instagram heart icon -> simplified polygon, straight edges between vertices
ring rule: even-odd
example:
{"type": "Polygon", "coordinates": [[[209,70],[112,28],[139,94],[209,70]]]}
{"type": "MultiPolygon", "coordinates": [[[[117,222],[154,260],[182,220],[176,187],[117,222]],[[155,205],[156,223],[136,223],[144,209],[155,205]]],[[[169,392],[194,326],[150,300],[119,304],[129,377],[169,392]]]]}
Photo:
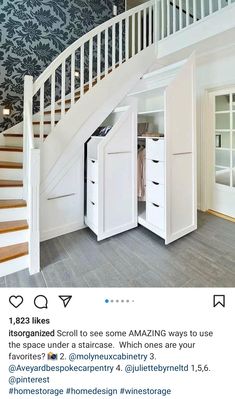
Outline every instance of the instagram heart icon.
{"type": "Polygon", "coordinates": [[[13,296],[9,297],[9,301],[12,306],[16,308],[18,308],[23,302],[23,297],[19,295],[17,296],[13,296]]]}

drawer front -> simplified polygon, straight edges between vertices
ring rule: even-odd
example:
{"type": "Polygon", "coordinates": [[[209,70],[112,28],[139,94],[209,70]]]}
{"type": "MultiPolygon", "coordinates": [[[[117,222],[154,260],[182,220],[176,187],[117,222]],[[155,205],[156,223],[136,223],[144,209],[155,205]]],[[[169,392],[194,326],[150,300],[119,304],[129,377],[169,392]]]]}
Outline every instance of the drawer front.
{"type": "Polygon", "coordinates": [[[163,162],[158,162],[151,160],[146,159],[146,180],[154,181],[160,183],[160,184],[164,184],[165,167],[165,163],[163,162]]]}
{"type": "Polygon", "coordinates": [[[150,223],[158,228],[162,230],[165,230],[165,212],[163,207],[158,206],[154,203],[146,201],[146,221],[150,223]]]}
{"type": "Polygon", "coordinates": [[[165,186],[156,182],[152,181],[147,181],[146,184],[146,195],[147,201],[155,203],[163,207],[164,207],[165,203],[165,186]]]}
{"type": "Polygon", "coordinates": [[[164,161],[165,159],[165,144],[163,139],[152,139],[148,138],[147,140],[146,138],[146,158],[152,160],[164,161]]]}
{"type": "Polygon", "coordinates": [[[89,200],[96,203],[97,205],[98,201],[98,183],[97,183],[94,181],[87,180],[87,200],[89,200]]]}
{"type": "Polygon", "coordinates": [[[87,165],[88,165],[87,176],[88,180],[89,180],[97,182],[98,180],[98,161],[93,160],[89,159],[88,158],[87,165]]]}
{"type": "Polygon", "coordinates": [[[96,203],[90,200],[87,200],[87,218],[91,224],[92,223],[94,226],[98,226],[98,208],[96,203]]]}

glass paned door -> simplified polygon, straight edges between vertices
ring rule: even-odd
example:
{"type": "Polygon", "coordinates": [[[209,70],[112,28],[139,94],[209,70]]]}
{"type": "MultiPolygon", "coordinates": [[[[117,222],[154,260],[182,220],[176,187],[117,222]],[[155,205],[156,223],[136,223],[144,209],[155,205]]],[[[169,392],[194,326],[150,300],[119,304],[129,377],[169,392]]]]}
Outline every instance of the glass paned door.
{"type": "Polygon", "coordinates": [[[235,218],[235,89],[223,90],[211,93],[212,98],[211,106],[213,110],[211,115],[213,119],[213,126],[212,135],[210,139],[210,154],[209,158],[212,162],[209,167],[211,187],[209,208],[218,212],[235,218]]]}

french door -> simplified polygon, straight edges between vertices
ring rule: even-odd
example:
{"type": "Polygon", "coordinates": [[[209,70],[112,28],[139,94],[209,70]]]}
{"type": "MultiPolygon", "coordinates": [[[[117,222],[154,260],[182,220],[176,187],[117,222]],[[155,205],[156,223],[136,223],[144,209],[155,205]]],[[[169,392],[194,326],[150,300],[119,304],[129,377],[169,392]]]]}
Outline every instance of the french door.
{"type": "Polygon", "coordinates": [[[210,209],[235,218],[235,88],[228,90],[223,90],[211,93],[211,102],[213,110],[213,127],[211,145],[212,154],[211,183],[211,188],[210,209]]]}

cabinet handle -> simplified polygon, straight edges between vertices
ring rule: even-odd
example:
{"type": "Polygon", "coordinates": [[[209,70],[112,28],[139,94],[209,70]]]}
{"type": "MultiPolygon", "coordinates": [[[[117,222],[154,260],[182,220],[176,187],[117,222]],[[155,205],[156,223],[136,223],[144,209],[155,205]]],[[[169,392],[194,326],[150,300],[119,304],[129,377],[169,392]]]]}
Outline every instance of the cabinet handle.
{"type": "Polygon", "coordinates": [[[90,161],[93,163],[95,163],[95,161],[93,160],[90,161]]]}
{"type": "Polygon", "coordinates": [[[157,182],[152,181],[153,184],[155,185],[159,185],[159,183],[157,182]]]}
{"type": "Polygon", "coordinates": [[[159,160],[152,160],[153,163],[159,163],[159,160]]]}
{"type": "Polygon", "coordinates": [[[92,201],[90,201],[93,206],[96,204],[92,201]]]}
{"type": "Polygon", "coordinates": [[[157,138],[155,138],[151,140],[155,141],[159,141],[159,139],[157,138]]]}
{"type": "Polygon", "coordinates": [[[95,181],[91,181],[92,184],[95,184],[95,181]]]}
{"type": "Polygon", "coordinates": [[[156,203],[152,203],[152,205],[158,208],[159,206],[160,205],[154,204],[156,203]]]}

